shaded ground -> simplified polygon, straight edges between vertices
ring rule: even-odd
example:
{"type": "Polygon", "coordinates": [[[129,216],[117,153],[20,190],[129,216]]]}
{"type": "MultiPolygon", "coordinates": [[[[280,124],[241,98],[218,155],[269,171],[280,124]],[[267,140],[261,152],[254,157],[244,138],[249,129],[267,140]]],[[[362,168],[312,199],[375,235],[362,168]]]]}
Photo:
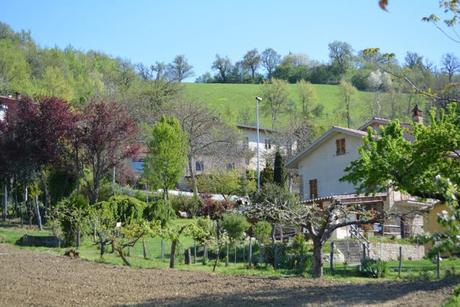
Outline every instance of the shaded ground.
{"type": "Polygon", "coordinates": [[[0,306],[29,305],[141,305],[199,306],[214,305],[238,305],[242,306],[273,305],[295,306],[300,305],[325,305],[335,306],[339,305],[420,306],[439,306],[442,301],[452,293],[452,287],[460,281],[448,280],[432,282],[387,282],[351,283],[336,281],[315,280],[302,278],[284,278],[274,279],[258,277],[246,277],[228,276],[199,272],[181,271],[161,269],[134,269],[61,257],[20,249],[10,245],[0,244],[0,306]]]}

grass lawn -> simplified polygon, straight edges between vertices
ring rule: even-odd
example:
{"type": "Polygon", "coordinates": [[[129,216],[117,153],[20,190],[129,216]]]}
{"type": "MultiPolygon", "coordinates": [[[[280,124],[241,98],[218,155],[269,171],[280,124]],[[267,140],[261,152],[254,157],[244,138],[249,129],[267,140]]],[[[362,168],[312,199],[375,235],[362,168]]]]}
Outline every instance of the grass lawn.
{"type": "MultiPolygon", "coordinates": [[[[157,237],[145,239],[148,259],[144,259],[142,245],[140,242],[132,249],[128,258],[133,267],[144,268],[169,268],[169,258],[170,242],[165,239],[165,258],[161,260],[161,239],[157,237]]],[[[222,258],[215,269],[219,273],[234,275],[247,275],[277,277],[283,277],[296,275],[293,271],[283,269],[275,270],[271,267],[262,267],[255,269],[247,269],[245,263],[241,262],[233,263],[233,250],[230,248],[230,263],[227,268],[222,258]]],[[[436,265],[428,259],[423,260],[403,261],[401,278],[434,278],[436,265]]],[[[123,265],[121,258],[114,254],[107,252],[102,260],[98,249],[88,237],[82,244],[79,251],[81,258],[93,261],[119,265],[123,265]]],[[[0,223],[0,241],[10,244],[15,244],[16,241],[25,234],[34,235],[50,235],[49,230],[39,231],[35,228],[30,229],[27,227],[6,227],[6,225],[0,223]]],[[[176,269],[204,271],[212,272],[214,262],[211,258],[205,266],[201,262],[201,257],[197,257],[196,262],[190,265],[185,265],[183,260],[182,251],[186,248],[193,247],[193,239],[184,236],[181,240],[181,248],[176,260],[176,269]]],[[[340,264],[335,264],[335,274],[330,274],[328,264],[326,262],[324,265],[326,279],[369,280],[368,278],[360,277],[357,271],[357,267],[340,264]]],[[[441,275],[446,276],[446,269],[452,273],[456,273],[460,272],[460,259],[456,258],[446,259],[441,262],[441,275]]],[[[63,255],[67,248],[25,247],[20,247],[27,249],[59,255],[63,255]]],[[[387,270],[386,279],[396,279],[398,274],[397,270],[399,263],[398,261],[389,261],[387,264],[387,270]]],[[[178,223],[188,222],[183,220],[177,220],[178,223]]]]}
{"type": "MultiPolygon", "coordinates": [[[[205,103],[222,114],[230,123],[237,123],[239,119],[239,114],[243,112],[249,114],[249,116],[255,123],[255,96],[262,96],[262,85],[254,84],[206,84],[184,83],[184,91],[187,96],[199,102],[205,103]]],[[[329,85],[315,84],[314,86],[318,98],[318,102],[324,105],[324,111],[322,116],[314,119],[315,123],[327,129],[334,125],[340,125],[345,126],[346,122],[345,118],[339,116],[338,111],[343,112],[344,108],[339,87],[336,85],[329,85]]],[[[372,102],[374,98],[374,93],[359,91],[352,99],[351,107],[352,123],[352,127],[358,127],[373,116],[371,108],[372,102]]],[[[289,99],[295,104],[297,110],[301,110],[301,104],[298,95],[298,91],[295,84],[289,84],[290,95],[289,99]]],[[[262,113],[261,120],[261,126],[267,127],[271,127],[270,116],[262,113]]],[[[407,109],[407,96],[401,96],[399,103],[402,107],[407,109]]],[[[286,115],[280,116],[280,123],[286,123],[290,118],[286,115]]],[[[382,94],[382,101],[388,98],[386,94],[382,94]]]]}

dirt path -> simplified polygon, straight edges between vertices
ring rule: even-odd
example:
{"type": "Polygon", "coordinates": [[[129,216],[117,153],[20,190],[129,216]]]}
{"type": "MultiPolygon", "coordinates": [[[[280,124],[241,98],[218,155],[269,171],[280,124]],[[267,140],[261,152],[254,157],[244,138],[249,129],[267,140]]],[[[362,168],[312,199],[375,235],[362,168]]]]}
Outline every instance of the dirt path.
{"type": "Polygon", "coordinates": [[[412,306],[438,306],[452,291],[455,281],[427,282],[372,282],[360,284],[331,281],[321,281],[302,278],[288,278],[272,279],[268,278],[227,276],[207,273],[172,270],[138,269],[94,263],[19,249],[12,246],[0,244],[0,306],[35,305],[85,305],[132,305],[207,306],[226,305],[255,306],[259,305],[270,306],[280,305],[291,306],[303,305],[312,306],[320,305],[341,306],[345,305],[412,306]]]}

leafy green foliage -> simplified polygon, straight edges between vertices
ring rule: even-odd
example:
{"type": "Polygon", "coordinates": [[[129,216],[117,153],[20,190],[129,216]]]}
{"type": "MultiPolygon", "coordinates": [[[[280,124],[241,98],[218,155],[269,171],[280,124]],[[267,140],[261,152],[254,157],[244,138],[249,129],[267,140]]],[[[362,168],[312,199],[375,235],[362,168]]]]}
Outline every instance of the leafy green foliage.
{"type": "Polygon", "coordinates": [[[272,231],[272,226],[269,222],[262,220],[256,223],[254,227],[254,235],[255,237],[259,242],[266,243],[269,241],[272,231]]]}
{"type": "Polygon", "coordinates": [[[151,134],[151,139],[149,143],[149,154],[146,163],[145,173],[148,180],[153,188],[162,188],[166,199],[168,189],[174,188],[176,184],[183,175],[187,162],[186,156],[188,147],[187,144],[187,135],[183,132],[177,119],[170,117],[171,118],[163,117],[154,127],[151,134]]]}
{"type": "Polygon", "coordinates": [[[460,242],[458,238],[460,234],[460,211],[458,203],[458,187],[460,183],[460,161],[458,157],[458,150],[460,146],[460,121],[455,105],[451,105],[446,113],[442,109],[438,117],[433,111],[431,115],[431,124],[426,126],[417,123],[412,127],[413,139],[412,143],[405,139],[404,134],[410,132],[401,127],[398,121],[393,122],[377,132],[369,132],[363,146],[359,149],[361,157],[344,170],[348,174],[341,179],[349,181],[358,186],[359,191],[370,193],[391,187],[418,197],[436,199],[447,202],[449,210],[442,212],[438,220],[446,228],[448,232],[433,234],[432,238],[435,242],[435,249],[446,250],[458,250],[460,242]]]}
{"type": "Polygon", "coordinates": [[[115,227],[117,222],[121,222],[123,226],[123,224],[127,224],[134,223],[143,219],[144,210],[146,207],[145,203],[133,197],[128,196],[124,195],[117,195],[113,196],[106,201],[99,202],[96,206],[99,209],[102,216],[107,222],[107,225],[115,227]]]}
{"type": "Polygon", "coordinates": [[[60,223],[63,235],[65,244],[70,246],[74,246],[79,243],[77,238],[78,232],[82,235],[89,229],[90,223],[94,213],[93,209],[86,198],[80,194],[74,193],[74,194],[58,202],[52,212],[52,218],[60,223]]]}
{"type": "Polygon", "coordinates": [[[237,240],[241,239],[244,233],[249,227],[250,226],[246,219],[246,217],[242,215],[236,214],[226,214],[223,216],[222,225],[223,229],[225,230],[231,240],[237,240]]]}
{"type": "Polygon", "coordinates": [[[266,161],[266,165],[265,166],[260,173],[260,178],[261,186],[263,187],[266,185],[272,184],[274,179],[274,171],[271,164],[270,165],[269,161],[266,161]]]}
{"type": "Polygon", "coordinates": [[[387,264],[385,261],[379,260],[370,259],[366,258],[361,262],[362,268],[362,272],[365,276],[375,278],[384,278],[387,272],[387,264]]]}

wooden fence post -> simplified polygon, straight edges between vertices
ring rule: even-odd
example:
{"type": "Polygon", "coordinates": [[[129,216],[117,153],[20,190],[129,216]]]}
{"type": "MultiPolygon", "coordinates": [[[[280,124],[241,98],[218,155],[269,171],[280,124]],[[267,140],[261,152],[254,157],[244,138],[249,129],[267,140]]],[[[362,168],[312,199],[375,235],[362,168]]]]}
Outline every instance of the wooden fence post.
{"type": "Polygon", "coordinates": [[[194,243],[194,254],[193,261],[194,265],[196,262],[197,254],[197,250],[196,243],[194,243]]]}
{"type": "Polygon", "coordinates": [[[248,262],[250,269],[252,266],[252,236],[249,241],[249,256],[248,262]]]}
{"type": "Polygon", "coordinates": [[[229,251],[228,242],[226,242],[225,245],[226,251],[226,255],[225,266],[228,266],[229,264],[229,251]]]}
{"type": "Polygon", "coordinates": [[[8,199],[8,190],[7,183],[5,183],[4,186],[3,209],[3,221],[6,221],[7,217],[7,213],[8,199]]]}
{"type": "Polygon", "coordinates": [[[331,274],[334,274],[334,265],[333,260],[334,262],[334,243],[335,242],[331,241],[330,246],[330,268],[331,274]]]}
{"type": "Polygon", "coordinates": [[[436,278],[439,279],[440,277],[440,252],[438,251],[436,255],[436,278]]]}
{"type": "Polygon", "coordinates": [[[398,274],[398,278],[400,278],[402,266],[402,256],[403,258],[402,251],[402,246],[400,246],[399,249],[399,259],[398,274]]]}

